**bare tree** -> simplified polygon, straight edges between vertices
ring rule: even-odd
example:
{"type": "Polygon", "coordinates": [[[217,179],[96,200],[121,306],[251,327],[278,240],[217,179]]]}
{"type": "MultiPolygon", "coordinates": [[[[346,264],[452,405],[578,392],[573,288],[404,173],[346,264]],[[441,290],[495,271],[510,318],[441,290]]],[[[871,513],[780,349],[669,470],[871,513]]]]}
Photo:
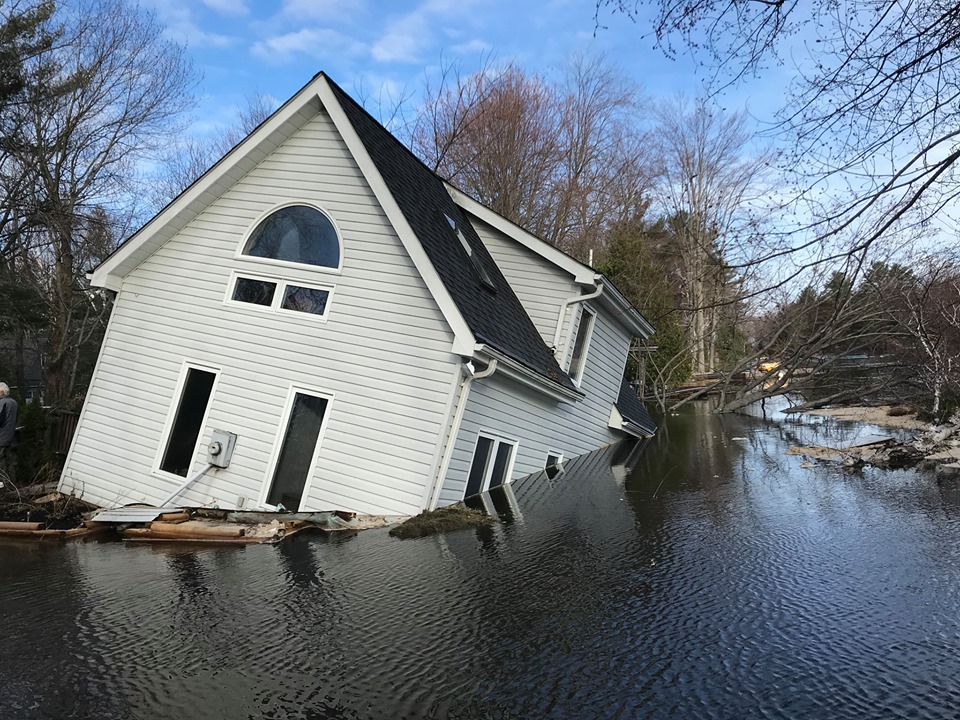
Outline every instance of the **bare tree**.
{"type": "Polygon", "coordinates": [[[956,169],[960,154],[956,141],[960,127],[960,4],[946,0],[876,2],[869,0],[790,2],[706,0],[678,3],[663,0],[597,0],[597,10],[610,9],[639,21],[642,6],[655,9],[652,31],[658,43],[670,56],[686,50],[711,69],[713,88],[736,82],[747,75],[762,75],[768,66],[782,66],[788,51],[796,76],[787,91],[774,131],[786,148],[780,168],[795,178],[795,200],[804,213],[796,232],[786,237],[779,253],[807,252],[831,241],[832,251],[805,258],[805,263],[830,261],[842,255],[855,254],[884,238],[910,227],[927,227],[930,222],[956,223],[955,205],[960,189],[956,169]]]}
{"type": "Polygon", "coordinates": [[[448,67],[438,88],[427,91],[427,100],[409,130],[409,144],[425,162],[456,185],[501,214],[557,246],[583,258],[602,244],[607,223],[629,218],[645,205],[644,195],[654,172],[639,121],[639,90],[599,59],[573,58],[562,82],[551,82],[511,64],[497,70],[487,65],[475,74],[465,76],[455,67],[448,67]]]}
{"type": "Polygon", "coordinates": [[[152,16],[120,0],[80,0],[52,18],[61,28],[56,42],[33,58],[18,119],[17,148],[6,159],[4,170],[29,187],[29,203],[14,209],[31,232],[22,248],[43,261],[50,322],[46,345],[46,394],[50,404],[64,403],[72,395],[77,356],[82,341],[89,337],[90,314],[99,314],[100,304],[88,294],[83,278],[87,263],[99,260],[114,246],[113,220],[129,212],[144,194],[137,187],[140,164],[157,153],[176,130],[183,111],[192,104],[193,75],[180,47],[164,40],[163,29],[152,16]]]}
{"type": "Polygon", "coordinates": [[[204,173],[273,113],[276,108],[270,97],[258,92],[245,97],[244,104],[236,108],[232,124],[222,127],[207,137],[187,136],[176,141],[171,149],[165,153],[153,185],[152,200],[152,209],[161,207],[169,202],[204,173]]]}
{"type": "Polygon", "coordinates": [[[752,154],[749,147],[752,138],[744,112],[724,114],[702,97],[692,102],[679,96],[657,105],[654,136],[661,161],[662,171],[655,194],[673,232],[679,257],[677,281],[682,291],[681,308],[685,315],[694,372],[699,375],[709,372],[717,366],[716,340],[721,309],[737,301],[739,283],[728,265],[731,252],[742,258],[749,254],[750,242],[757,233],[756,220],[749,211],[749,203],[763,178],[768,157],[764,154],[752,154]]]}

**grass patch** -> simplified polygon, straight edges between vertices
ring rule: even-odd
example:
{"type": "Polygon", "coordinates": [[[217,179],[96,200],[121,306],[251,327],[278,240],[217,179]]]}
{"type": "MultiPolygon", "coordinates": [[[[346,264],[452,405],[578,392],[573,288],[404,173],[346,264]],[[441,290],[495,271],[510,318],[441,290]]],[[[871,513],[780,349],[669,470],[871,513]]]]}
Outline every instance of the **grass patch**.
{"type": "Polygon", "coordinates": [[[455,505],[437,509],[433,511],[425,511],[407,520],[389,531],[390,536],[407,539],[422,537],[438,533],[454,531],[491,525],[494,522],[492,518],[481,512],[464,506],[455,505]]]}

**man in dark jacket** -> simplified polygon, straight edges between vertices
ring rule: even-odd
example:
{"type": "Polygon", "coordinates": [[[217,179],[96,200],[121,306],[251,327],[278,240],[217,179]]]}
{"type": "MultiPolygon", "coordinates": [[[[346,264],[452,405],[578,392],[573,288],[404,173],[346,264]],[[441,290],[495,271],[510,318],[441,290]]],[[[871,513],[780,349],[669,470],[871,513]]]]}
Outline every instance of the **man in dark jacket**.
{"type": "Polygon", "coordinates": [[[0,481],[9,481],[12,485],[15,481],[15,475],[16,467],[15,432],[17,420],[17,403],[10,395],[8,384],[0,382],[0,481]]]}

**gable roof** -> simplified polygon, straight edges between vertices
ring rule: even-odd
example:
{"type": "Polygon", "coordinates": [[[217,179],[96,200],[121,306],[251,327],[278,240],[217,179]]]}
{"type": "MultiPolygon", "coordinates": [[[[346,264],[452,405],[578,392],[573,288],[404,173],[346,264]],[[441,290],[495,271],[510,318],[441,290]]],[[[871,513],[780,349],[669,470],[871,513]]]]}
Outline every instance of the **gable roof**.
{"type": "Polygon", "coordinates": [[[576,390],[569,377],[561,369],[512,289],[466,215],[448,193],[443,181],[337,85],[327,79],[337,99],[457,307],[480,343],[489,345],[548,379],[570,390],[576,390]],[[444,215],[454,220],[478,261],[493,280],[495,288],[489,289],[479,278],[444,215]]]}
{"type": "Polygon", "coordinates": [[[490,347],[529,370],[542,381],[570,399],[583,396],[562,371],[465,214],[446,191],[443,180],[437,176],[327,76],[321,72],[108,257],[92,272],[91,283],[119,291],[122,279],[309,120],[323,107],[330,115],[454,333],[453,352],[472,357],[481,345],[490,347]],[[444,218],[444,214],[455,220],[476,259],[493,279],[495,291],[484,287],[461,244],[444,218]]]}

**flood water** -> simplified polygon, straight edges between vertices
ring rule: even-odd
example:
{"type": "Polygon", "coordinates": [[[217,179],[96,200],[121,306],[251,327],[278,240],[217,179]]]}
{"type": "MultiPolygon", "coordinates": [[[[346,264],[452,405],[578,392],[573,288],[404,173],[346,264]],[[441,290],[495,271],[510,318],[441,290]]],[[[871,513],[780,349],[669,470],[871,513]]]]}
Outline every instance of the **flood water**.
{"type": "Polygon", "coordinates": [[[846,473],[830,466],[801,467],[802,458],[782,454],[792,444],[867,440],[872,430],[833,421],[774,423],[759,418],[711,416],[692,411],[669,418],[658,439],[623,462],[624,448],[589,456],[553,480],[537,477],[487,501],[501,516],[492,529],[401,542],[376,529],[348,537],[296,539],[278,546],[187,550],[115,542],[56,546],[0,545],[0,718],[278,718],[956,718],[960,704],[960,490],[914,471],[846,473]]]}

